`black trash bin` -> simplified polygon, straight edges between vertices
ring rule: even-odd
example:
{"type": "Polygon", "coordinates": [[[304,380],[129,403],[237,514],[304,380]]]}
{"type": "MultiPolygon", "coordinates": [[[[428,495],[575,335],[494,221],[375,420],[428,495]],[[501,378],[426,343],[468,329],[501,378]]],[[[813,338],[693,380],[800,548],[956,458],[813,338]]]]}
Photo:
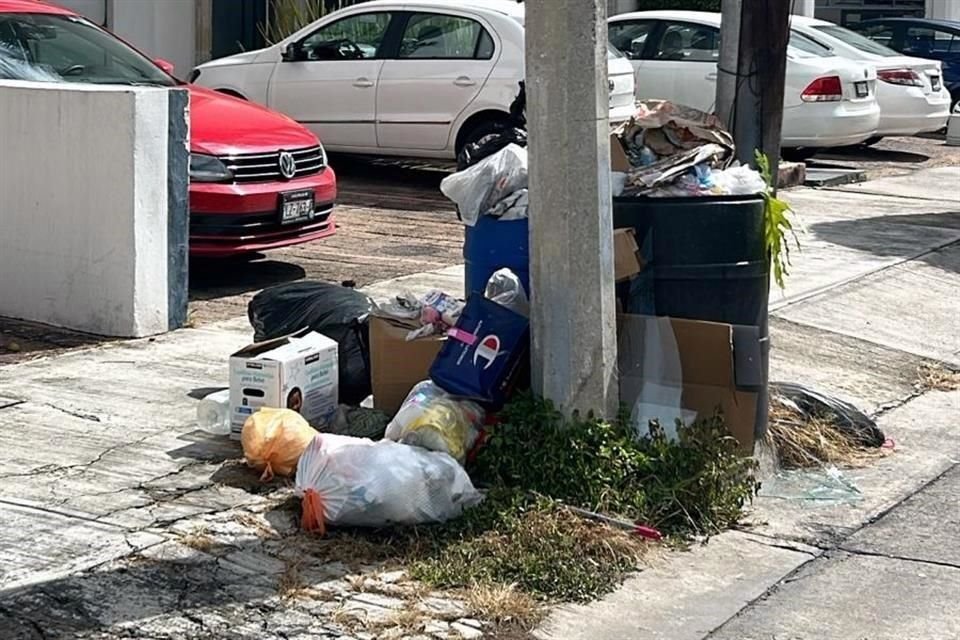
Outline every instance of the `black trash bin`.
{"type": "Polygon", "coordinates": [[[769,273],[764,232],[765,206],[761,195],[691,198],[614,198],[613,203],[614,228],[633,228],[646,265],[641,278],[618,286],[618,297],[625,312],[755,326],[759,327],[762,344],[763,387],[760,392],[755,433],[758,440],[766,433],[768,403],[766,386],[769,366],[768,307],[769,273]]]}

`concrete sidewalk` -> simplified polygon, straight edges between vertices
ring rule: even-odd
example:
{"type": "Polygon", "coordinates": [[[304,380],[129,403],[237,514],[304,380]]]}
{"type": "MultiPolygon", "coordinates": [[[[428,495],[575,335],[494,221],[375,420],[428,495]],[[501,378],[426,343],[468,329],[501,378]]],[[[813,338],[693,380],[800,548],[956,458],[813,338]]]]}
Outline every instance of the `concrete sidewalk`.
{"type": "MultiPolygon", "coordinates": [[[[118,343],[0,369],[0,442],[7,463],[0,477],[0,513],[7,523],[0,532],[0,638],[104,637],[195,637],[208,638],[340,637],[343,608],[385,618],[420,602],[397,584],[392,597],[367,593],[342,563],[301,556],[284,541],[297,525],[289,486],[262,487],[239,463],[239,445],[194,430],[195,396],[226,383],[226,356],[250,340],[251,332],[243,318],[148,340],[118,343]],[[285,601],[277,591],[296,558],[298,576],[322,596],[285,601]]],[[[620,591],[593,606],[558,609],[540,635],[558,638],[704,638],[805,563],[850,547],[853,533],[959,463],[960,443],[956,429],[960,392],[924,392],[917,388],[917,367],[927,361],[960,364],[960,204],[941,198],[955,190],[960,168],[917,173],[916,177],[878,181],[869,192],[797,190],[788,194],[808,227],[784,298],[777,300],[771,323],[773,377],[812,385],[841,396],[880,416],[880,424],[897,442],[898,452],[848,476],[861,491],[860,498],[826,504],[782,496],[798,487],[768,482],[774,490],[758,501],[749,530],[729,532],[634,577],[620,591]],[[925,180],[934,198],[918,197],[914,184],[925,180]]],[[[371,293],[387,295],[403,287],[416,293],[435,286],[459,293],[463,268],[453,267],[370,287],[371,293]]],[[[478,632],[460,602],[437,596],[436,633],[470,637],[478,632]]]]}

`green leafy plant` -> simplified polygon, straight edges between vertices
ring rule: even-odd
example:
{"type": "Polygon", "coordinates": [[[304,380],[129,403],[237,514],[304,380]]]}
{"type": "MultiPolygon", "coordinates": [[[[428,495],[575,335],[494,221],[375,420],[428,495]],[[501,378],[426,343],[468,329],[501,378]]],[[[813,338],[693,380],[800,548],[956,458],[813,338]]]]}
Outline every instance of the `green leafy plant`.
{"type": "Polygon", "coordinates": [[[754,477],[755,461],[742,455],[719,414],[688,425],[678,425],[676,440],[667,439],[659,427],[641,439],[625,414],[610,422],[593,418],[566,420],[547,402],[525,395],[508,405],[490,442],[481,450],[471,474],[479,481],[494,485],[523,489],[585,509],[606,513],[647,524],[673,535],[710,535],[736,523],[746,502],[752,498],[757,488],[754,477]]]}
{"type": "Polygon", "coordinates": [[[767,185],[767,190],[763,194],[765,205],[765,243],[775,281],[782,290],[785,286],[785,276],[789,275],[788,268],[790,264],[790,240],[787,235],[792,235],[797,248],[800,246],[788,214],[793,213],[791,206],[774,195],[774,184],[769,159],[761,150],[755,150],[755,156],[757,167],[767,185]]]}
{"type": "MultiPolygon", "coordinates": [[[[502,411],[501,422],[468,470],[477,486],[486,490],[485,501],[445,524],[374,530],[335,529],[312,544],[312,554],[351,563],[400,562],[413,577],[433,587],[466,590],[514,588],[540,601],[587,601],[611,591],[639,566],[649,543],[623,530],[581,516],[571,506],[655,527],[675,542],[684,542],[692,535],[708,536],[734,525],[757,490],[755,461],[743,456],[719,414],[678,428],[678,438],[668,440],[658,426],[639,439],[626,413],[611,422],[590,417],[566,420],[550,403],[525,394],[517,398],[502,411]]],[[[523,627],[535,623],[534,611],[523,627]]]]}

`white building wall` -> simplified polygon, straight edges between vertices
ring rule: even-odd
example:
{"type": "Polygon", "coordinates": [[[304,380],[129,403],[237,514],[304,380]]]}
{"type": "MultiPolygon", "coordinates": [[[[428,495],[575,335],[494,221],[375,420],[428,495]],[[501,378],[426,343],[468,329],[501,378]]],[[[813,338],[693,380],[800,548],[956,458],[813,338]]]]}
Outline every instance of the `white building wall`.
{"type": "Polygon", "coordinates": [[[926,17],[931,18],[960,21],[960,0],[926,0],[926,17]]]}
{"type": "Polygon", "coordinates": [[[0,146],[0,217],[4,227],[0,240],[0,315],[50,324],[102,335],[136,337],[166,332],[185,315],[186,277],[180,266],[185,256],[186,213],[182,195],[170,186],[186,191],[186,102],[184,92],[150,88],[122,88],[87,85],[0,81],[0,120],[3,124],[3,142],[0,146]],[[179,115],[170,116],[175,94],[180,102],[179,115]],[[172,227],[170,221],[181,218],[182,229],[172,227]],[[181,167],[170,170],[171,159],[181,167]],[[179,138],[172,142],[171,131],[179,138]]]}
{"type": "Polygon", "coordinates": [[[816,0],[792,0],[792,5],[791,12],[793,15],[797,15],[809,17],[815,17],[816,0]]]}
{"type": "Polygon", "coordinates": [[[186,76],[195,64],[195,48],[196,0],[108,0],[107,9],[108,26],[113,32],[153,58],[162,58],[174,64],[180,77],[186,76]]]}

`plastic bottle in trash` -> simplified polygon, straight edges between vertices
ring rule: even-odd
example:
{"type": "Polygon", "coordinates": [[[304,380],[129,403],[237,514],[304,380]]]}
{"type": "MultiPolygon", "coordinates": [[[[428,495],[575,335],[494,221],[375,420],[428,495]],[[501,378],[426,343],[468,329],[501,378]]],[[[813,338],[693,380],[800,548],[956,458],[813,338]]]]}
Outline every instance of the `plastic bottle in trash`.
{"type": "Polygon", "coordinates": [[[215,435],[229,435],[231,431],[230,416],[230,407],[229,403],[230,397],[229,388],[213,393],[200,400],[197,409],[197,425],[203,430],[215,435]]]}

